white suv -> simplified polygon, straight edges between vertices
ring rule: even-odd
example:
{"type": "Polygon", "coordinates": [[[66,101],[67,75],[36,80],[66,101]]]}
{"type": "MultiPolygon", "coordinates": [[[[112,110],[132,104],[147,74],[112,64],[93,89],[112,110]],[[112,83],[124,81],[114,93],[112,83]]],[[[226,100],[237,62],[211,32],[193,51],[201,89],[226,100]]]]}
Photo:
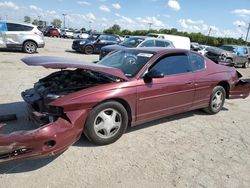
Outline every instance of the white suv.
{"type": "Polygon", "coordinates": [[[26,24],[14,22],[10,22],[0,21],[0,48],[8,48],[6,49],[12,48],[16,48],[21,49],[25,52],[31,54],[36,52],[37,48],[42,48],[46,45],[45,44],[42,32],[38,30],[37,26],[32,25],[30,24],[26,24]]]}

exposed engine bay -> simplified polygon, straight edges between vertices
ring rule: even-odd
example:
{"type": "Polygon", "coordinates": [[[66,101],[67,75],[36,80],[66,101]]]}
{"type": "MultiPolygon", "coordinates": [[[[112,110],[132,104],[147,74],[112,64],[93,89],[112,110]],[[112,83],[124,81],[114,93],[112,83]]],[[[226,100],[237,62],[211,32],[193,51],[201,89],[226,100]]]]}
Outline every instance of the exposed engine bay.
{"type": "Polygon", "coordinates": [[[54,118],[63,116],[63,109],[58,108],[47,105],[52,101],[69,94],[84,89],[112,82],[120,81],[114,77],[106,75],[102,73],[94,72],[82,69],[76,69],[74,70],[63,70],[55,72],[41,79],[36,83],[34,84],[34,88],[29,89],[23,92],[22,91],[22,96],[26,103],[32,107],[35,111],[41,113],[41,115],[45,121],[38,122],[38,124],[43,125],[54,120],[52,119],[54,118]]]}

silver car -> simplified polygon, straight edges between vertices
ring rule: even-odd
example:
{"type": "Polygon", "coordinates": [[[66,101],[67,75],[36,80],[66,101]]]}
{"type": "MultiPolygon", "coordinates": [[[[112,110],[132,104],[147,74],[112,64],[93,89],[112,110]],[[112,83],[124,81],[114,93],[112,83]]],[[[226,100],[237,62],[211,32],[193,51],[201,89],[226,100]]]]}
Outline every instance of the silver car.
{"type": "Polygon", "coordinates": [[[43,34],[36,26],[30,24],[26,24],[14,22],[10,22],[0,21],[0,48],[5,48],[9,49],[10,48],[20,49],[27,53],[31,54],[36,52],[37,48],[43,48],[45,45],[43,34]]]}

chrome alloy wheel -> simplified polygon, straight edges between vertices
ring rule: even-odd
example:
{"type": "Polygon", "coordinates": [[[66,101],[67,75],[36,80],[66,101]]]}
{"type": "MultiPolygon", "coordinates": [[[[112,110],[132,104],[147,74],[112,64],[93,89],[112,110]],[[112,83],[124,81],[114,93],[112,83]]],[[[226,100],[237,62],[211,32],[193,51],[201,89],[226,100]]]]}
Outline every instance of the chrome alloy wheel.
{"type": "Polygon", "coordinates": [[[214,95],[212,101],[212,107],[215,111],[216,110],[220,109],[222,104],[223,104],[223,94],[219,89],[214,95]]]}
{"type": "Polygon", "coordinates": [[[96,134],[100,137],[106,139],[113,137],[116,133],[117,134],[122,124],[122,117],[120,113],[116,110],[112,108],[108,108],[101,111],[96,117],[94,121],[94,129],[96,134]]]}
{"type": "Polygon", "coordinates": [[[32,42],[28,42],[25,46],[25,51],[29,53],[34,53],[36,50],[36,45],[32,42]]]}

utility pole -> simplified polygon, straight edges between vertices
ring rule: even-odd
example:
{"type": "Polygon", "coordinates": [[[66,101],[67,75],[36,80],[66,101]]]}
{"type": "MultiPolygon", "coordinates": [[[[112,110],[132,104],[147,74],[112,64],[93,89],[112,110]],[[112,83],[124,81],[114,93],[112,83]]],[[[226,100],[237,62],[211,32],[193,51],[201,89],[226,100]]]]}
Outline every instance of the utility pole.
{"type": "Polygon", "coordinates": [[[63,26],[65,30],[65,18],[67,14],[63,13],[62,16],[63,14],[63,26]]]}
{"type": "Polygon", "coordinates": [[[154,23],[150,22],[148,23],[149,27],[149,30],[151,30],[151,28],[153,24],[154,23]]]}
{"type": "Polygon", "coordinates": [[[247,31],[246,37],[245,41],[247,45],[248,43],[248,38],[250,27],[250,21],[249,23],[247,31]]]}
{"type": "Polygon", "coordinates": [[[89,30],[92,30],[92,25],[91,27],[92,21],[89,21],[89,30]]]}
{"type": "Polygon", "coordinates": [[[211,34],[212,28],[210,26],[209,31],[207,37],[205,45],[206,44],[207,45],[210,34],[211,34]]]}

